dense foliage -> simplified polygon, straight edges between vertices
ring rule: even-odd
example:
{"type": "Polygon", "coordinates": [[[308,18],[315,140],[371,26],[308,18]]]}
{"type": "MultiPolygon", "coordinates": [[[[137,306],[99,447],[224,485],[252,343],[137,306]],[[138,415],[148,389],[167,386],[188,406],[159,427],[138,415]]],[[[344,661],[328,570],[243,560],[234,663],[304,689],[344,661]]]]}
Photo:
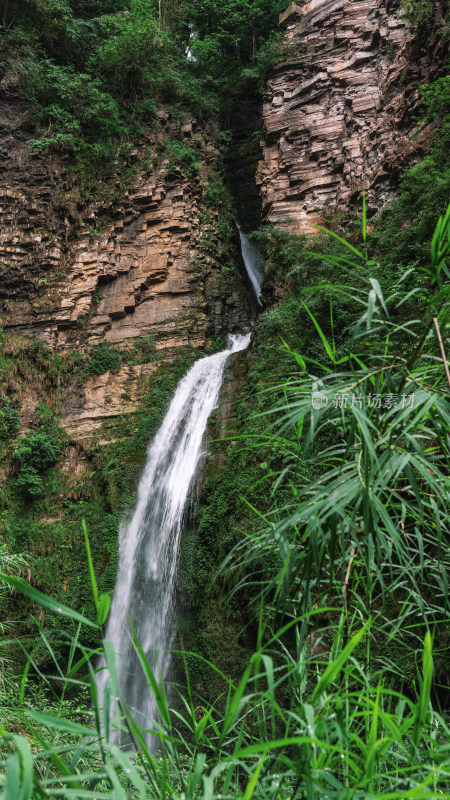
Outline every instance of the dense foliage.
{"type": "MultiPolygon", "coordinates": [[[[58,666],[59,704],[51,713],[36,710],[25,703],[31,660],[22,677],[19,704],[10,700],[13,715],[38,744],[39,758],[34,759],[26,736],[12,733],[5,738],[5,791],[11,798],[18,785],[25,800],[47,796],[54,787],[62,797],[240,797],[419,798],[443,797],[450,778],[448,725],[439,705],[439,683],[433,684],[433,645],[438,658],[448,653],[448,540],[449,380],[444,368],[440,331],[448,325],[450,230],[450,206],[433,234],[428,281],[412,293],[425,311],[425,319],[397,320],[397,311],[410,296],[402,280],[388,298],[374,274],[376,262],[368,256],[365,213],[361,249],[342,241],[349,253],[338,262],[344,271],[360,265],[362,288],[341,284],[341,291],[360,312],[349,331],[344,355],[339,357],[333,333],[329,339],[307,305],[303,302],[326,355],[321,362],[295,351],[299,377],[272,388],[269,414],[276,419],[259,446],[282,453],[286,463],[272,475],[273,507],[258,516],[258,529],[236,546],[224,562],[259,601],[255,609],[258,622],[255,649],[236,684],[204,659],[223,685],[223,699],[201,701],[186,672],[181,710],[172,711],[137,639],[132,640],[147,680],[157,700],[160,718],[143,730],[118,694],[115,655],[110,642],[101,642],[109,677],[100,700],[94,677],[97,650],[81,644],[82,629],[103,629],[110,598],[99,592],[86,531],[86,543],[96,622],[4,572],[3,583],[75,624],[67,666],[58,666]],[[88,663],[92,711],[75,712],[64,697],[88,663]],[[111,739],[110,704],[116,709],[111,724],[129,732],[139,756],[131,759],[111,739]],[[415,657],[422,650],[421,663],[416,661],[408,695],[401,688],[409,653],[415,657]],[[153,755],[145,742],[149,732],[158,738],[159,756],[153,755]],[[354,397],[356,390],[362,402],[331,402],[335,397],[354,397]],[[312,392],[320,393],[321,404],[311,403],[312,392]],[[83,656],[75,663],[77,648],[83,656]]],[[[335,264],[333,253],[320,256],[335,264]]]]}
{"type": "MultiPolygon", "coordinates": [[[[201,353],[192,348],[170,367],[159,358],[152,335],[135,342],[125,351],[102,342],[85,353],[55,353],[42,341],[0,336],[1,403],[0,407],[1,529],[7,543],[0,547],[0,599],[6,610],[0,653],[0,790],[7,800],[40,800],[44,798],[238,798],[330,800],[423,800],[450,797],[448,692],[449,636],[449,377],[445,370],[449,324],[450,187],[448,78],[422,88],[418,124],[441,123],[428,155],[403,173],[398,199],[368,224],[364,205],[350,222],[329,214],[330,233],[308,240],[268,226],[254,234],[267,256],[264,310],[254,333],[247,384],[236,406],[235,428],[226,442],[216,443],[221,471],[208,470],[200,502],[187,519],[178,577],[181,685],[167,698],[135,638],[133,642],[149,686],[158,700],[159,716],[144,732],[117,693],[115,653],[102,636],[117,565],[117,528],[133,497],[146,446],[157,428],[178,380],[201,353]],[[155,369],[138,413],[110,422],[107,447],[94,439],[88,453],[77,452],[57,422],[65,385],[77,386],[123,366],[151,362],[155,369]],[[20,433],[21,384],[38,399],[33,425],[20,433]],[[99,698],[94,677],[101,651],[109,670],[104,695],[99,698]],[[117,745],[111,728],[126,729],[137,753],[126,753],[117,745]],[[62,454],[71,465],[86,456],[90,467],[80,473],[60,469],[62,454]]],[[[259,79],[280,52],[274,24],[282,4],[261,0],[215,3],[198,0],[0,0],[2,78],[33,109],[36,126],[30,145],[37,153],[55,147],[84,172],[113,167],[134,141],[158,125],[158,109],[166,103],[179,121],[187,109],[200,118],[228,111],[245,81],[259,79]]],[[[164,142],[168,173],[180,169],[192,181],[200,180],[198,149],[172,137],[164,142]]],[[[203,188],[203,215],[222,207],[222,242],[228,242],[232,206],[215,176],[203,188]]],[[[430,26],[434,4],[428,0],[405,0],[403,6],[413,27],[430,26]]],[[[218,242],[204,237],[206,254],[220,255],[218,242]]]]}
{"type": "Polygon", "coordinates": [[[36,153],[51,147],[69,155],[72,163],[84,172],[109,172],[128,151],[132,141],[158,126],[157,110],[165,103],[176,116],[190,109],[199,118],[223,110],[232,103],[244,66],[250,62],[275,28],[279,8],[283,5],[263,0],[243,0],[225,5],[186,0],[179,2],[148,0],[102,0],[96,2],[79,2],[75,0],[1,0],[0,74],[27,102],[34,112],[37,130],[29,143],[36,153]]]}

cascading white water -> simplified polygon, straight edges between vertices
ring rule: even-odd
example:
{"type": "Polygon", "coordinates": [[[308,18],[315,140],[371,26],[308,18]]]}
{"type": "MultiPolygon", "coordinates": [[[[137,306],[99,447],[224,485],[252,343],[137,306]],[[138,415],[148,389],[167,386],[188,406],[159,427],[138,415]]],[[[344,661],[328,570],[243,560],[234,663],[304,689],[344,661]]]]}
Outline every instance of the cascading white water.
{"type": "Polygon", "coordinates": [[[261,287],[264,275],[264,262],[261,253],[257,247],[246,235],[243,231],[236,217],[235,222],[240,236],[241,250],[246,270],[258,303],[261,307],[261,302],[260,298],[261,292],[261,287]]]}
{"type": "MultiPolygon", "coordinates": [[[[251,340],[249,335],[230,335],[226,350],[197,361],[180,382],[157,434],[148,449],[145,467],[138,487],[137,500],[131,519],[119,529],[119,566],[116,586],[105,637],[113,642],[116,650],[120,693],[141,726],[146,727],[157,718],[157,709],[154,696],[146,680],[130,638],[129,617],[154,672],[165,680],[170,664],[170,648],[173,642],[172,607],[180,536],[188,493],[204,451],[203,441],[209,415],[217,405],[226,361],[230,354],[246,348],[251,340]]],[[[99,686],[103,688],[106,678],[106,670],[99,672],[99,686]]]]}

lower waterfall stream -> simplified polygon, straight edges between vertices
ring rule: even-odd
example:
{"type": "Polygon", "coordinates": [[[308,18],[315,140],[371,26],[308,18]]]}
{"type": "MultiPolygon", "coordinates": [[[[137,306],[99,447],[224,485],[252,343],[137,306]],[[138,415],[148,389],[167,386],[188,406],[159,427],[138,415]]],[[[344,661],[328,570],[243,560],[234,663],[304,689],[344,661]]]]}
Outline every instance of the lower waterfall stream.
{"type": "MultiPolygon", "coordinates": [[[[209,416],[217,405],[226,362],[230,354],[245,349],[250,342],[250,335],[229,335],[227,349],[196,361],[178,385],[163,421],[147,452],[146,463],[138,486],[136,503],[131,518],[121,525],[119,532],[119,566],[114,596],[104,639],[113,642],[117,656],[118,682],[120,693],[139,725],[144,728],[153,727],[152,723],[158,716],[155,698],[149,687],[131,640],[130,620],[154,673],[164,681],[167,677],[171,659],[170,651],[173,641],[172,606],[180,537],[188,494],[204,451],[204,436],[209,416]]],[[[99,672],[100,689],[106,678],[106,669],[99,672]]],[[[148,744],[152,747],[152,740],[157,737],[149,737],[148,744]]]]}
{"type": "MultiPolygon", "coordinates": [[[[226,350],[196,361],[179,383],[162,423],[147,451],[146,462],[137,490],[137,499],[131,517],[119,527],[119,565],[114,594],[104,639],[112,642],[117,656],[117,678],[120,695],[141,728],[152,728],[158,717],[157,705],[132,642],[130,621],[154,674],[164,683],[168,675],[171,659],[170,651],[175,634],[172,616],[173,599],[180,541],[187,498],[204,452],[204,437],[209,417],[218,404],[226,361],[232,353],[246,349],[250,341],[250,333],[229,335],[226,350]]],[[[264,268],[261,253],[243,232],[237,220],[235,220],[240,236],[242,256],[249,280],[259,305],[264,268]]],[[[101,668],[98,675],[99,689],[104,690],[108,671],[101,668]]],[[[156,737],[146,736],[148,746],[154,750],[156,737]]],[[[117,731],[113,736],[120,741],[120,735],[117,731]]]]}

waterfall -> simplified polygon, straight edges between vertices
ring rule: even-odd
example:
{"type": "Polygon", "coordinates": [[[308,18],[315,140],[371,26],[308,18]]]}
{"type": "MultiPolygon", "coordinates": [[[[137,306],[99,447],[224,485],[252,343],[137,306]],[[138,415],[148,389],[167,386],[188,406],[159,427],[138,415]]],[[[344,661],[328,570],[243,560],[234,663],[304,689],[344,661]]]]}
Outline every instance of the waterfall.
{"type": "Polygon", "coordinates": [[[255,244],[245,235],[236,217],[235,222],[240,236],[241,250],[247,273],[256,297],[258,303],[261,307],[260,293],[261,295],[261,286],[264,275],[264,262],[261,253],[255,244]]]}
{"type": "MultiPolygon", "coordinates": [[[[226,361],[230,354],[247,348],[250,339],[250,334],[229,336],[227,349],[197,361],[179,383],[162,423],[147,451],[146,463],[139,483],[134,510],[128,522],[121,525],[119,532],[119,566],[114,597],[104,638],[113,641],[117,655],[118,676],[120,693],[139,724],[147,728],[158,716],[154,696],[148,685],[130,639],[129,616],[154,673],[160,670],[162,681],[167,677],[174,634],[172,608],[179,545],[187,497],[204,450],[204,436],[209,416],[217,405],[226,361]]],[[[106,669],[99,672],[99,686],[105,686],[106,669]]]]}

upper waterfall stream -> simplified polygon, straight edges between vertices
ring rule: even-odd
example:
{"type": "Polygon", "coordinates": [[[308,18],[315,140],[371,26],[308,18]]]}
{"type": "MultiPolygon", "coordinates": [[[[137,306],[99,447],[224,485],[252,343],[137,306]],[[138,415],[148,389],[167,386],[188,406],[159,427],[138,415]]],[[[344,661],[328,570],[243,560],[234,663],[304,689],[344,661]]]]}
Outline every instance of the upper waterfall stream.
{"type": "MultiPolygon", "coordinates": [[[[148,449],[146,463],[138,486],[136,506],[129,521],[121,525],[119,532],[119,570],[105,638],[113,642],[117,654],[118,682],[121,695],[141,726],[147,728],[157,717],[157,707],[132,644],[129,617],[154,672],[164,681],[170,665],[170,651],[173,641],[172,606],[180,538],[187,497],[204,451],[204,436],[209,416],[217,405],[226,362],[230,354],[245,349],[250,342],[250,335],[230,335],[227,349],[197,361],[179,383],[160,428],[148,449]]],[[[105,681],[105,671],[98,674],[100,687],[105,681]]]]}
{"type": "Polygon", "coordinates": [[[262,255],[258,248],[243,231],[238,219],[235,216],[235,222],[239,233],[242,255],[248,276],[257,300],[259,306],[262,305],[260,298],[261,292],[261,286],[264,275],[264,263],[262,255]]]}

